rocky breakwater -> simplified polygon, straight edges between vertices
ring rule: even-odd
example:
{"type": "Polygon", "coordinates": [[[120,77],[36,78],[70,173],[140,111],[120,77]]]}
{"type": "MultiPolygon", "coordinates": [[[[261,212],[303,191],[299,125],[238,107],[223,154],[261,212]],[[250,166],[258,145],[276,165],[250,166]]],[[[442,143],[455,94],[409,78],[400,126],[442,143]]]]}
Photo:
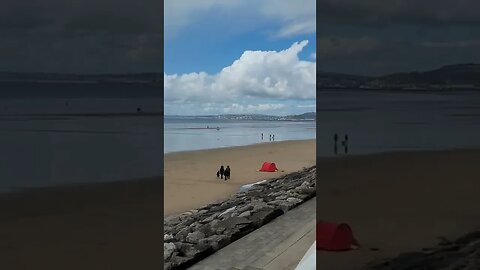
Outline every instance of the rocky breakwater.
{"type": "Polygon", "coordinates": [[[429,269],[444,270],[480,270],[480,231],[476,231],[468,234],[452,242],[446,239],[442,239],[438,246],[434,248],[426,248],[421,251],[402,254],[396,258],[383,260],[382,262],[375,262],[364,268],[366,270],[425,270],[429,269]]]}
{"type": "Polygon", "coordinates": [[[254,185],[246,191],[239,192],[225,201],[210,204],[201,208],[165,218],[164,223],[164,269],[184,269],[260,227],[316,195],[316,167],[306,169],[254,185]]]}

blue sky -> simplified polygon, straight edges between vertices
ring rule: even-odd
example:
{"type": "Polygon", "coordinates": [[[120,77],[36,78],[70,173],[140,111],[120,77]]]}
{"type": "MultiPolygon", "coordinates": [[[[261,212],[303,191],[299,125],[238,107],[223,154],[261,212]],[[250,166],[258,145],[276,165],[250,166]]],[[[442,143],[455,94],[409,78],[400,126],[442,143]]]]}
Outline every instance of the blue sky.
{"type": "Polygon", "coordinates": [[[309,0],[231,0],[227,1],[213,0],[196,1],[192,0],[165,0],[165,76],[165,113],[184,115],[235,113],[258,113],[279,115],[301,113],[315,110],[315,46],[315,1],[309,0]]]}

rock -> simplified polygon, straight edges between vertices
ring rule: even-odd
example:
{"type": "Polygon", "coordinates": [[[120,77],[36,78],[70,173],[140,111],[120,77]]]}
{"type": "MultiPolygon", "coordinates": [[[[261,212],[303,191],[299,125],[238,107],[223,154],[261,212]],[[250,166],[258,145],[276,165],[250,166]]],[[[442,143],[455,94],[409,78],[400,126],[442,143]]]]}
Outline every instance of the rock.
{"type": "Polygon", "coordinates": [[[234,206],[232,207],[231,207],[227,209],[221,213],[220,212],[219,217],[221,217],[228,214],[229,213],[233,211],[235,211],[233,210],[237,207],[234,206]]]}
{"type": "Polygon", "coordinates": [[[253,210],[254,207],[252,206],[254,205],[248,204],[247,205],[239,207],[237,207],[237,211],[240,213],[242,213],[246,211],[253,210]]]}
{"type": "Polygon", "coordinates": [[[205,214],[208,213],[208,210],[202,210],[198,211],[197,215],[199,215],[200,216],[205,214]]]}
{"type": "Polygon", "coordinates": [[[164,226],[164,232],[169,234],[173,234],[172,233],[173,228],[171,226],[165,225],[164,226]]]}
{"type": "Polygon", "coordinates": [[[297,188],[296,189],[297,193],[300,194],[309,194],[316,193],[316,189],[311,187],[306,187],[302,186],[297,188]]]}
{"type": "Polygon", "coordinates": [[[191,228],[187,227],[182,229],[175,235],[175,239],[179,240],[180,241],[185,240],[187,236],[190,232],[190,229],[191,228]]]}
{"type": "Polygon", "coordinates": [[[287,175],[283,177],[256,184],[249,190],[240,192],[225,201],[210,204],[197,210],[190,211],[164,219],[164,244],[170,244],[166,250],[164,269],[184,269],[208,254],[223,247],[263,225],[311,197],[316,195],[315,185],[316,181],[315,166],[311,169],[287,175]]]}
{"type": "Polygon", "coordinates": [[[195,222],[197,220],[193,217],[187,217],[189,218],[184,218],[186,219],[182,221],[182,224],[186,226],[189,226],[195,222]]]}
{"type": "MultiPolygon", "coordinates": [[[[217,228],[223,228],[231,230],[232,229],[238,226],[251,224],[253,222],[247,218],[243,217],[233,217],[222,221],[221,220],[217,226],[217,228]]],[[[220,234],[222,233],[218,233],[216,234],[220,234]]]]}
{"type": "Polygon", "coordinates": [[[171,266],[170,270],[171,269],[173,269],[173,268],[181,265],[191,260],[192,258],[193,257],[188,257],[176,255],[173,255],[170,260],[171,266]]]}
{"type": "Polygon", "coordinates": [[[246,211],[242,213],[238,216],[241,217],[247,217],[251,215],[251,212],[250,211],[246,211]]]}
{"type": "Polygon", "coordinates": [[[256,201],[252,201],[252,203],[251,203],[253,207],[252,212],[257,212],[262,210],[266,208],[270,208],[272,206],[270,206],[262,200],[263,201],[258,200],[256,201]]]}
{"type": "Polygon", "coordinates": [[[164,243],[164,259],[165,261],[169,260],[172,255],[176,249],[176,247],[174,243],[164,243]]]}
{"type": "Polygon", "coordinates": [[[175,239],[174,238],[172,234],[164,234],[164,241],[165,243],[170,242],[171,242],[175,239]]]}
{"type": "Polygon", "coordinates": [[[203,245],[212,247],[215,251],[216,251],[224,247],[230,243],[230,242],[227,236],[223,235],[213,235],[209,237],[201,240],[200,239],[199,245],[203,245]]]}
{"type": "Polygon", "coordinates": [[[183,257],[194,257],[197,253],[201,252],[196,249],[194,244],[188,243],[177,243],[176,247],[179,252],[179,256],[180,255],[183,257]]]}
{"type": "Polygon", "coordinates": [[[181,218],[177,215],[173,216],[171,216],[164,219],[164,224],[175,225],[181,222],[181,218]]]}
{"type": "Polygon", "coordinates": [[[206,237],[204,233],[197,231],[191,233],[188,233],[186,240],[187,242],[196,244],[202,239],[206,237]]]}
{"type": "Polygon", "coordinates": [[[201,226],[196,230],[200,232],[201,232],[206,235],[204,236],[209,236],[215,234],[215,233],[211,225],[209,224],[205,224],[201,226]]]}
{"type": "Polygon", "coordinates": [[[204,219],[203,218],[203,222],[208,223],[212,221],[218,217],[219,213],[215,213],[211,215],[204,219]]]}
{"type": "Polygon", "coordinates": [[[277,217],[283,214],[283,211],[279,209],[266,209],[252,214],[251,219],[258,227],[262,226],[266,224],[277,217]]]}
{"type": "Polygon", "coordinates": [[[288,197],[286,201],[290,203],[297,204],[301,203],[303,201],[297,198],[290,197],[289,199],[288,197]]]}

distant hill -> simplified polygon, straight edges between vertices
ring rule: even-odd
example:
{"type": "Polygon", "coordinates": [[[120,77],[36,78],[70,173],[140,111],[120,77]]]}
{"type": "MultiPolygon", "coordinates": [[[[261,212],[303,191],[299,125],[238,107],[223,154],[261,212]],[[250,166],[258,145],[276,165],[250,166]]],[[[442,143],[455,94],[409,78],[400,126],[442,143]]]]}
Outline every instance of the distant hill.
{"type": "Polygon", "coordinates": [[[400,73],[379,77],[376,81],[382,84],[403,84],[426,85],[475,85],[480,86],[480,65],[476,64],[461,64],[457,65],[448,65],[435,70],[420,72],[400,73]]]}
{"type": "Polygon", "coordinates": [[[316,118],[316,112],[309,112],[304,114],[296,115],[276,116],[260,114],[233,114],[211,115],[188,116],[170,115],[165,115],[165,119],[200,119],[223,120],[242,120],[265,121],[314,121],[316,118]]]}
{"type": "Polygon", "coordinates": [[[366,83],[371,79],[370,77],[355,75],[336,73],[318,71],[317,74],[317,88],[357,88],[366,83]]]}
{"type": "Polygon", "coordinates": [[[383,89],[417,90],[421,89],[430,90],[463,89],[480,89],[480,65],[469,63],[467,64],[461,64],[444,66],[438,69],[421,72],[414,72],[398,73],[375,77],[356,76],[344,74],[324,73],[317,74],[317,89],[348,88],[383,89]]]}

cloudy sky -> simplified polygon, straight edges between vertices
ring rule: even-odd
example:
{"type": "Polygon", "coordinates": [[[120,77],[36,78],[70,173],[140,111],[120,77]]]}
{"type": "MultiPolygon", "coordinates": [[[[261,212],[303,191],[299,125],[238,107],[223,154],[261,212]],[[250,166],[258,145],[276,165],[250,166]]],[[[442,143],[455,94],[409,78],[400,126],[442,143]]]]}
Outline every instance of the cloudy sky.
{"type": "Polygon", "coordinates": [[[315,111],[316,35],[315,0],[201,0],[166,0],[164,5],[165,53],[164,72],[165,98],[165,114],[189,115],[196,114],[248,113],[256,113],[280,115],[301,113],[315,111]]]}
{"type": "Polygon", "coordinates": [[[0,11],[0,71],[49,72],[100,73],[149,72],[154,71],[161,72],[162,38],[161,22],[162,18],[162,1],[156,0],[23,0],[2,0],[0,11]]]}
{"type": "Polygon", "coordinates": [[[318,7],[317,20],[318,67],[319,71],[328,71],[357,74],[374,75],[380,75],[395,72],[433,69],[448,64],[467,63],[471,62],[480,63],[480,1],[475,0],[328,0],[320,0],[316,2],[318,7]]]}

